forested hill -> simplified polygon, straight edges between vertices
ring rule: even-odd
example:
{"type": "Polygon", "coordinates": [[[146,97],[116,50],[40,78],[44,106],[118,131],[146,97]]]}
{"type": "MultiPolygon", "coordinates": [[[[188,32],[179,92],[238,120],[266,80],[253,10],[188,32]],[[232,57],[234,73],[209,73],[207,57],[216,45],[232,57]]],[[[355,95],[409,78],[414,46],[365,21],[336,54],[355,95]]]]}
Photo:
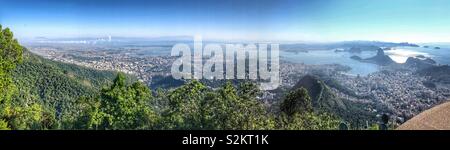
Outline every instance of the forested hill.
{"type": "Polygon", "coordinates": [[[111,85],[112,81],[117,73],[110,71],[101,71],[88,68],[71,64],[63,63],[50,60],[43,58],[24,49],[23,54],[23,62],[17,65],[16,69],[12,73],[14,83],[17,89],[17,94],[14,95],[12,102],[18,105],[24,105],[39,104],[49,111],[49,113],[54,113],[56,118],[62,118],[61,114],[71,114],[77,112],[67,112],[78,110],[73,108],[77,100],[81,97],[87,97],[97,94],[103,86],[111,85]]]}
{"type": "Polygon", "coordinates": [[[101,86],[110,84],[117,73],[109,71],[100,71],[71,64],[68,64],[45,59],[26,50],[25,49],[23,56],[23,62],[17,66],[13,73],[14,81],[15,84],[20,90],[21,95],[27,93],[34,97],[39,99],[43,102],[48,103],[57,103],[60,101],[72,100],[81,96],[88,94],[92,94],[93,91],[98,91],[101,87],[101,86]]]}

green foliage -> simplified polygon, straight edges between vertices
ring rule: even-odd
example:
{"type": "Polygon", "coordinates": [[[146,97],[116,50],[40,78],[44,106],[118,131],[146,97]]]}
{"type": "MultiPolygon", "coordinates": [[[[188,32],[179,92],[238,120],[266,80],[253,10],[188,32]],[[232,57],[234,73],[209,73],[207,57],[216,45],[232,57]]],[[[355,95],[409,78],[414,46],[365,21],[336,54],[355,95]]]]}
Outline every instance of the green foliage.
{"type": "Polygon", "coordinates": [[[281,114],[277,119],[277,124],[279,129],[292,130],[337,130],[341,121],[332,115],[325,113],[314,112],[313,109],[311,99],[306,88],[301,87],[289,92],[280,106],[281,114]]]}
{"type": "Polygon", "coordinates": [[[265,109],[256,99],[256,94],[258,93],[258,89],[255,85],[247,83],[241,85],[243,90],[238,90],[229,82],[225,84],[220,88],[216,90],[207,89],[202,83],[194,80],[172,91],[167,94],[168,101],[166,109],[163,111],[162,115],[164,119],[160,126],[164,129],[210,129],[217,130],[256,129],[270,129],[274,127],[273,119],[269,118],[265,109]]]}
{"type": "Polygon", "coordinates": [[[41,129],[40,124],[41,126],[41,122],[43,119],[43,109],[41,105],[37,104],[32,104],[31,106],[27,107],[14,107],[8,112],[11,112],[7,114],[10,126],[14,129],[41,129]]]}
{"type": "Polygon", "coordinates": [[[301,87],[289,92],[285,98],[285,100],[281,103],[280,108],[282,112],[290,116],[295,114],[298,113],[308,112],[312,111],[312,104],[310,96],[309,96],[308,92],[305,88],[301,87]]]}
{"type": "Polygon", "coordinates": [[[369,130],[379,130],[379,125],[377,124],[373,124],[369,126],[368,129],[369,130]]]}
{"type": "MultiPolygon", "coordinates": [[[[23,62],[17,65],[17,68],[12,72],[14,79],[14,85],[18,88],[12,96],[10,105],[16,107],[25,107],[34,104],[40,104],[44,109],[43,114],[42,129],[87,129],[87,125],[78,122],[86,105],[92,104],[92,99],[81,101],[80,97],[91,98],[100,92],[101,87],[112,83],[115,73],[108,71],[100,71],[71,64],[62,63],[49,60],[36,55],[24,49],[23,56],[23,62]]],[[[129,80],[135,80],[133,77],[129,80]]]]}
{"type": "Polygon", "coordinates": [[[157,117],[150,105],[152,98],[151,91],[144,85],[140,82],[137,82],[131,85],[127,85],[125,74],[119,73],[114,81],[113,85],[109,88],[103,89],[97,102],[89,113],[88,127],[94,129],[152,129],[156,123],[157,117]]]}
{"type": "Polygon", "coordinates": [[[239,90],[235,89],[229,81],[223,87],[213,92],[209,92],[205,98],[202,109],[204,124],[204,128],[209,129],[242,130],[269,129],[274,128],[274,122],[267,113],[265,109],[262,105],[256,98],[259,92],[258,87],[251,83],[241,83],[239,90]]]}
{"type": "MultiPolygon", "coordinates": [[[[9,29],[10,28],[3,29],[0,24],[0,118],[6,118],[11,107],[11,97],[17,90],[13,83],[13,80],[11,76],[11,72],[13,71],[17,64],[22,61],[22,53],[23,49],[20,45],[16,39],[14,39],[13,34],[9,29]]],[[[4,122],[10,121],[5,119],[1,121],[1,128],[7,128],[8,124],[4,122]]]]}
{"type": "Polygon", "coordinates": [[[341,121],[330,114],[324,113],[305,112],[303,113],[296,113],[291,116],[284,115],[284,114],[279,117],[278,120],[278,127],[279,129],[288,130],[337,130],[341,121]]]}
{"type": "Polygon", "coordinates": [[[115,74],[114,72],[98,71],[79,66],[51,61],[35,55],[28,51],[25,51],[23,63],[18,65],[13,73],[15,86],[19,87],[18,91],[14,98],[14,103],[24,103],[29,102],[40,103],[43,105],[56,109],[57,114],[57,118],[61,118],[65,116],[72,116],[77,114],[76,105],[78,105],[77,100],[81,97],[94,95],[98,93],[102,86],[110,84],[115,74]]]}
{"type": "Polygon", "coordinates": [[[8,79],[12,70],[16,67],[16,64],[20,63],[22,60],[22,53],[23,49],[16,39],[14,39],[13,34],[10,30],[9,28],[2,29],[1,24],[0,27],[0,81],[2,81],[0,86],[3,87],[8,86],[7,85],[5,81],[9,80],[8,79]]]}
{"type": "Polygon", "coordinates": [[[11,128],[8,127],[8,123],[4,120],[0,120],[0,130],[8,130],[11,128]]]}
{"type": "Polygon", "coordinates": [[[199,82],[194,80],[174,90],[169,92],[167,96],[167,106],[165,110],[163,110],[162,115],[164,119],[162,123],[165,128],[170,129],[202,129],[201,122],[201,102],[204,98],[204,94],[207,90],[205,86],[199,82]]]}

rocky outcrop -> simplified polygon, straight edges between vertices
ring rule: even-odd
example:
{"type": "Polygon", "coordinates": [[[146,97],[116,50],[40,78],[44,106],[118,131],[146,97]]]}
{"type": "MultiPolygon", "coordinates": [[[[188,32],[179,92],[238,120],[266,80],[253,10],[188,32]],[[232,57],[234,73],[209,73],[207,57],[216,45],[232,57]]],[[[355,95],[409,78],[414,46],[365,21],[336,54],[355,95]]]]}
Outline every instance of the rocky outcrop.
{"type": "Polygon", "coordinates": [[[399,130],[450,130],[450,102],[448,102],[434,107],[419,114],[406,122],[396,129],[399,130]]]}
{"type": "Polygon", "coordinates": [[[355,56],[349,57],[355,60],[361,61],[362,62],[373,63],[378,65],[385,66],[395,63],[389,56],[385,55],[383,50],[382,49],[378,49],[377,51],[377,55],[374,56],[369,58],[363,59],[358,56],[355,56]]]}

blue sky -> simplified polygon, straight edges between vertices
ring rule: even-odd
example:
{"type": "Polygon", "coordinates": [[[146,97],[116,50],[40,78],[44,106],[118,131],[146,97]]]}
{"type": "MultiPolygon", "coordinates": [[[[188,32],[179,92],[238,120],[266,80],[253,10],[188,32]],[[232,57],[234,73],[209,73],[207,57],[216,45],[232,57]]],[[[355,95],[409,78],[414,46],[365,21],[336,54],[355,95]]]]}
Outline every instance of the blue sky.
{"type": "Polygon", "coordinates": [[[10,27],[18,38],[24,38],[46,37],[50,38],[65,37],[104,37],[108,36],[135,37],[184,36],[202,35],[204,39],[237,40],[301,41],[333,41],[356,40],[372,40],[402,42],[450,42],[450,0],[444,0],[294,0],[161,0],[156,1],[122,0],[31,0],[0,0],[0,22],[3,26],[10,27]]]}

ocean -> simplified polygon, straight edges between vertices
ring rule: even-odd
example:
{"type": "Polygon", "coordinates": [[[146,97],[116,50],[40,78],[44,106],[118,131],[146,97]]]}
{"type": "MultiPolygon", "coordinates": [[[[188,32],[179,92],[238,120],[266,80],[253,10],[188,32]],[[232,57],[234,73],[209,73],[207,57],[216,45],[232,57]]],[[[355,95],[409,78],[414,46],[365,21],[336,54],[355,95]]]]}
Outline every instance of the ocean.
{"type": "MultiPolygon", "coordinates": [[[[338,52],[334,52],[334,50],[313,50],[315,51],[301,52],[293,52],[281,51],[280,53],[281,59],[296,63],[315,64],[339,64],[348,66],[352,68],[348,73],[355,75],[367,75],[377,71],[381,68],[377,65],[368,63],[363,63],[356,60],[349,58],[354,55],[358,56],[362,58],[368,58],[376,55],[376,51],[363,51],[360,53],[338,52]]],[[[450,64],[450,44],[429,44],[429,48],[419,47],[396,47],[391,50],[386,50],[385,53],[387,55],[397,63],[405,63],[408,57],[415,57],[421,55],[431,58],[441,65],[450,64]],[[440,49],[436,49],[433,47],[440,47],[440,49]]]]}

